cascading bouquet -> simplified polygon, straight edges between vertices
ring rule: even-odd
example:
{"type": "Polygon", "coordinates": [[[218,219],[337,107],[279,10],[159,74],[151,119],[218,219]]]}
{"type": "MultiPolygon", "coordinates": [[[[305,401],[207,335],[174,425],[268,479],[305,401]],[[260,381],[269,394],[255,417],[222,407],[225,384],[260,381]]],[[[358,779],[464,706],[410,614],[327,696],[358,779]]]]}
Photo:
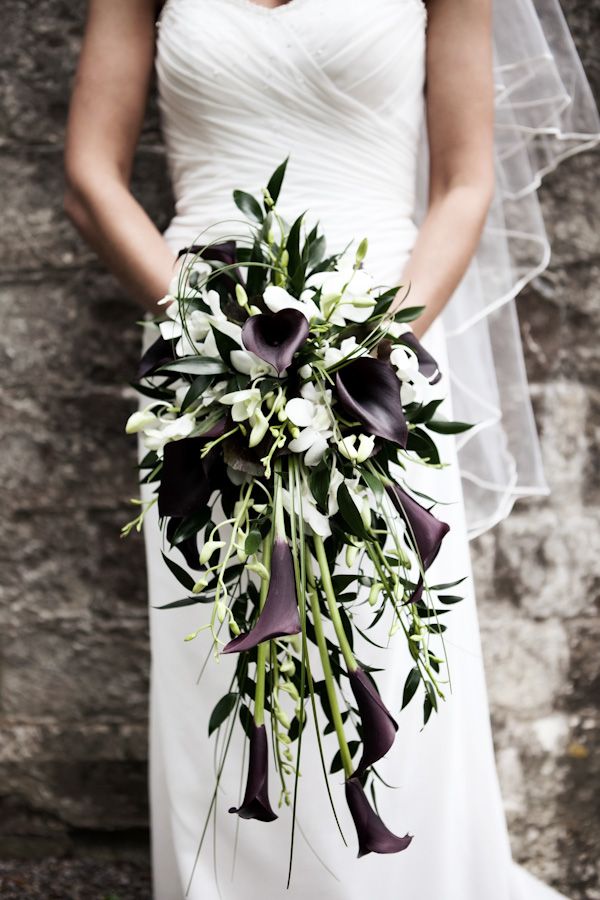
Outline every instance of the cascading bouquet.
{"type": "Polygon", "coordinates": [[[324,733],[335,731],[339,747],[330,771],[344,770],[346,799],[358,833],[359,854],[397,852],[407,847],[412,837],[394,835],[381,820],[365,794],[377,763],[392,746],[398,725],[380,697],[367,659],[358,659],[354,647],[367,614],[372,626],[386,616],[389,635],[403,635],[414,663],[404,686],[403,707],[421,688],[425,723],[442,697],[444,656],[431,649],[446,628],[439,619],[459,597],[443,593],[454,585],[428,586],[425,576],[449,528],[415,498],[403,479],[411,459],[431,467],[442,465],[431,433],[454,433],[469,426],[435,418],[440,403],[438,366],[407,325],[422,310],[408,307],[389,312],[399,287],[378,291],[363,264],[368,242],[329,257],[318,224],[306,235],[301,214],[289,227],[276,208],[287,160],[272,175],[260,201],[243,191],[234,191],[234,201],[247,218],[248,237],[186,248],[170,293],[164,300],[166,317],[154,321],[161,334],[141,358],[136,388],[151,401],[128,419],[127,432],[142,432],[147,454],[140,464],[142,482],[158,485],[154,495],[122,533],[139,530],[149,505],[156,503],[169,545],[181,553],[187,568],[162,555],[188,595],[161,608],[206,605],[205,621],[186,640],[210,630],[215,654],[237,654],[234,681],[212,710],[209,733],[225,727],[228,743],[237,721],[250,742],[246,791],[240,806],[229,811],[266,822],[277,818],[268,795],[268,714],[274,759],[281,782],[280,802],[296,807],[302,736],[311,709],[324,767],[318,700],[326,722],[324,733]]]}

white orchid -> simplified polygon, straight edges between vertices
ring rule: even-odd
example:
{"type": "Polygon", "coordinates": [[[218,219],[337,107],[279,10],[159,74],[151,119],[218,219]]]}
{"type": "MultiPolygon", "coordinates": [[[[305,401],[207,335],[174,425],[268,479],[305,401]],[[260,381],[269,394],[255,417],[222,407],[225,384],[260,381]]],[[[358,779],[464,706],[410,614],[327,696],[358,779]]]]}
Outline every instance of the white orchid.
{"type": "Polygon", "coordinates": [[[276,375],[274,367],[251,351],[245,350],[232,350],[230,354],[231,363],[234,368],[241,373],[249,375],[252,382],[263,375],[276,375]]]}
{"type": "Polygon", "coordinates": [[[321,313],[318,307],[309,295],[304,292],[300,300],[291,295],[283,287],[272,285],[268,285],[263,294],[263,300],[270,311],[275,313],[288,308],[295,309],[301,312],[307,319],[310,323],[313,319],[321,317],[321,313]]]}
{"type": "Polygon", "coordinates": [[[151,412],[149,408],[145,408],[144,410],[140,410],[133,413],[128,418],[125,428],[126,434],[133,434],[139,432],[156,425],[159,420],[155,413],[151,412]]]}
{"type": "Polygon", "coordinates": [[[374,285],[371,276],[362,269],[354,269],[352,263],[344,261],[337,270],[315,273],[309,277],[300,299],[305,302],[314,295],[314,291],[321,290],[320,304],[321,314],[328,322],[342,326],[348,321],[360,323],[366,321],[371,315],[377,299],[372,293],[374,285]]]}
{"type": "Polygon", "coordinates": [[[393,365],[400,380],[405,381],[411,381],[415,375],[419,373],[419,365],[417,357],[413,350],[404,345],[394,345],[390,354],[389,361],[393,365]]]}
{"type": "Polygon", "coordinates": [[[219,403],[232,406],[232,419],[236,422],[245,421],[251,418],[260,406],[262,400],[259,388],[248,388],[230,392],[219,397],[219,403]]]}
{"type": "Polygon", "coordinates": [[[199,353],[206,356],[217,356],[217,349],[212,330],[214,328],[228,335],[241,346],[241,326],[230,321],[221,310],[219,293],[213,289],[201,293],[202,300],[208,305],[209,311],[197,309],[181,309],[178,303],[172,303],[166,310],[168,320],[159,324],[161,335],[167,341],[178,340],[175,349],[176,356],[182,356],[199,353]],[[184,330],[182,322],[182,310],[186,326],[184,330]]]}
{"type": "Polygon", "coordinates": [[[373,435],[359,434],[348,435],[337,441],[338,448],[341,454],[349,460],[356,464],[362,463],[369,458],[372,453],[374,448],[375,438],[373,435]]]}
{"type": "MultiPolygon", "coordinates": [[[[324,539],[331,535],[331,529],[329,521],[329,516],[321,513],[317,507],[316,501],[304,477],[301,482],[300,495],[300,499],[296,495],[294,499],[295,514],[299,517],[301,512],[303,520],[310,530],[324,539]]],[[[290,492],[286,488],[282,488],[282,498],[284,507],[291,516],[292,508],[290,492]]]]}
{"type": "MultiPolygon", "coordinates": [[[[205,388],[200,396],[193,403],[192,408],[196,410],[201,409],[210,405],[221,397],[226,390],[228,381],[222,380],[205,388]]],[[[190,388],[190,384],[186,382],[179,384],[175,389],[175,405],[180,408],[190,388]]]]}
{"type": "Polygon", "coordinates": [[[160,457],[163,453],[165,444],[172,441],[184,439],[190,435],[194,429],[196,424],[193,414],[185,414],[181,416],[165,416],[157,419],[155,427],[148,427],[144,429],[144,443],[147,449],[155,451],[160,457]]]}
{"type": "Polygon", "coordinates": [[[324,340],[321,352],[325,366],[329,368],[347,357],[352,357],[362,355],[365,351],[357,352],[358,343],[354,335],[344,339],[339,346],[331,346],[329,340],[324,340]]]}
{"type": "Polygon", "coordinates": [[[289,443],[289,449],[293,452],[305,454],[304,460],[307,466],[316,466],[320,461],[327,448],[329,439],[333,433],[333,423],[330,409],[331,397],[331,391],[327,389],[324,393],[317,389],[313,383],[309,382],[302,386],[299,397],[288,400],[285,407],[285,415],[292,424],[301,430],[289,443]]]}

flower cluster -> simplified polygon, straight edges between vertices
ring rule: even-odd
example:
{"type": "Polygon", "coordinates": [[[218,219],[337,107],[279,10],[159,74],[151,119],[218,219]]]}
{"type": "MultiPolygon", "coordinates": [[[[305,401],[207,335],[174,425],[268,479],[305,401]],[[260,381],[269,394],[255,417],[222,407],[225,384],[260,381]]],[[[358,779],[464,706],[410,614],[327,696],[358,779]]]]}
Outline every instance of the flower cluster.
{"type": "MultiPolygon", "coordinates": [[[[355,653],[353,612],[365,587],[374,620],[387,618],[390,635],[403,634],[414,662],[404,687],[405,705],[421,687],[425,722],[442,697],[444,659],[432,650],[433,638],[446,630],[439,618],[456,599],[427,582],[427,573],[449,528],[416,500],[402,476],[410,459],[432,467],[441,463],[432,432],[453,433],[469,426],[435,417],[444,395],[437,363],[415,338],[409,324],[421,310],[404,306],[391,310],[400,288],[379,289],[364,266],[367,241],[329,257],[318,226],[307,233],[301,216],[289,226],[275,207],[285,172],[285,162],[274,172],[260,200],[239,190],[233,194],[248,219],[248,240],[195,245],[180,252],[181,265],[163,302],[165,314],[153,323],[161,332],[140,361],[137,386],[150,402],[127,421],[128,433],[141,432],[147,454],[141,464],[143,481],[157,485],[154,499],[170,545],[181,553],[186,566],[164,557],[188,594],[164,607],[205,604],[211,612],[188,641],[208,630],[216,653],[238,654],[235,685],[216,705],[208,729],[232,728],[239,720],[250,742],[248,783],[242,804],[230,812],[267,821],[277,818],[268,797],[268,743],[264,717],[271,716],[274,754],[282,785],[280,803],[293,805],[298,786],[299,754],[292,751],[312,712],[316,729],[324,729],[314,698],[318,696],[328,728],[337,734],[339,749],[331,770],[344,769],[347,801],[358,831],[359,853],[400,851],[411,842],[388,831],[368,802],[364,789],[393,742],[398,726],[380,698],[368,664],[355,653]],[[310,640],[317,645],[323,678],[311,672],[307,646],[310,640]],[[356,565],[359,553],[370,565],[356,565]],[[337,572],[341,560],[351,572],[337,572]]],[[[141,526],[148,504],[123,532],[141,526]]]]}

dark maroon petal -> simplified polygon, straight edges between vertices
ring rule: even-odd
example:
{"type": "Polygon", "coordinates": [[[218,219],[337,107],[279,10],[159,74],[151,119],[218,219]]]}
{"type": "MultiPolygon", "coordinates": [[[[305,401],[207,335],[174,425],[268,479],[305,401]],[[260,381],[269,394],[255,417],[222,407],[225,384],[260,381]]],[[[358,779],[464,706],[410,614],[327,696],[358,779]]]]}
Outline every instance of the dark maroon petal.
{"type": "Polygon", "coordinates": [[[410,348],[415,354],[418,361],[420,373],[429,380],[431,384],[436,384],[442,377],[437,363],[433,356],[427,351],[412,332],[406,332],[400,336],[399,340],[410,348]]]}
{"type": "Polygon", "coordinates": [[[402,447],[406,446],[408,431],[400,396],[400,381],[389,363],[369,356],[365,356],[349,362],[336,372],[336,387],[338,396],[345,409],[365,425],[369,433],[397,443],[402,447]]]}
{"type": "Polygon", "coordinates": [[[188,438],[169,442],[165,445],[161,473],[161,480],[158,492],[158,511],[160,516],[188,516],[207,503],[213,490],[218,489],[220,479],[216,470],[220,462],[220,454],[213,451],[202,460],[200,453],[207,439],[219,436],[224,431],[226,419],[218,421],[205,435],[194,438],[188,438]]]}
{"type": "Polygon", "coordinates": [[[309,325],[306,317],[298,310],[289,308],[274,312],[262,313],[251,316],[246,320],[242,328],[242,341],[246,349],[254,353],[274,367],[279,375],[290,366],[295,352],[303,345],[307,338],[309,331],[309,325]]]}
{"type": "Polygon", "coordinates": [[[384,705],[378,692],[372,682],[363,670],[359,668],[352,672],[348,673],[351,688],[357,703],[362,725],[363,754],[354,775],[361,776],[367,768],[385,755],[393,744],[398,725],[384,705]]]}
{"type": "Polygon", "coordinates": [[[387,492],[396,508],[407,522],[409,535],[411,543],[415,542],[424,571],[428,568],[437,556],[443,539],[450,529],[448,524],[439,520],[416,501],[398,485],[394,484],[386,487],[387,492]]]}
{"type": "Polygon", "coordinates": [[[176,357],[174,350],[176,342],[164,340],[161,335],[145,352],[139,362],[136,375],[138,380],[147,377],[162,365],[172,362],[176,357]]]}
{"type": "MultiPolygon", "coordinates": [[[[180,250],[178,254],[178,259],[185,255],[200,255],[204,260],[221,262],[226,265],[231,265],[237,262],[236,247],[235,241],[231,240],[216,244],[205,245],[201,244],[195,244],[180,250]]],[[[221,278],[229,291],[235,291],[235,283],[244,283],[239,269],[235,268],[226,273],[213,275],[208,285],[214,287],[221,278]]]]}
{"type": "Polygon", "coordinates": [[[406,849],[412,841],[412,836],[398,837],[389,830],[371,807],[365,795],[360,781],[353,776],[346,780],[345,787],[346,799],[356,828],[359,845],[358,858],[371,852],[380,853],[395,853],[406,849]]]}
{"type": "Polygon", "coordinates": [[[269,822],[278,818],[270,806],[268,794],[268,755],[267,738],[265,726],[252,723],[251,727],[248,774],[245,795],[241,806],[237,808],[233,807],[229,809],[229,813],[236,813],[244,819],[255,819],[260,821],[269,822]]]}
{"type": "Polygon", "coordinates": [[[290,548],[286,540],[275,539],[271,559],[269,588],[263,609],[254,628],[248,633],[237,636],[223,648],[222,653],[239,652],[251,649],[263,642],[278,637],[299,633],[301,629],[297,600],[292,556],[290,548]]]}

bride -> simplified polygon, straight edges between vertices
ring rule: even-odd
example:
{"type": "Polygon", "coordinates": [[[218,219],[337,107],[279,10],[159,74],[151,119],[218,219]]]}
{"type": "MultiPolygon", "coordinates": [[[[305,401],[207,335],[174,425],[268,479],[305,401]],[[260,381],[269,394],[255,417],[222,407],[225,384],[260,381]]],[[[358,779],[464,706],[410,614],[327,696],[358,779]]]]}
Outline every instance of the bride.
{"type": "MultiPolygon", "coordinates": [[[[279,210],[289,220],[302,210],[320,222],[332,252],[368,235],[367,266],[379,284],[411,283],[411,303],[425,307],[414,329],[451,379],[451,396],[446,412],[478,424],[462,443],[443,439],[443,458],[454,466],[421,475],[417,488],[448,503],[443,516],[453,527],[434,565],[437,580],[450,581],[469,573],[468,540],[506,516],[518,495],[546,492],[525,379],[513,301],[521,287],[548,264],[548,246],[535,195],[541,176],[562,158],[598,141],[598,124],[589,89],[555,0],[500,0],[415,0],[165,0],[92,0],[72,102],[66,153],[66,213],[148,315],[165,311],[156,303],[167,293],[180,247],[229,234],[238,215],[230,196],[235,186],[257,194],[276,165],[290,156],[279,210]],[[159,232],[129,190],[129,179],[153,67],[157,74],[162,123],[177,210],[165,234],[159,232]]],[[[468,578],[464,602],[454,611],[448,650],[454,691],[424,731],[410,705],[400,715],[400,734],[381,771],[393,788],[378,797],[382,818],[396,833],[416,836],[402,855],[355,858],[355,848],[343,846],[326,805],[318,755],[307,739],[291,888],[286,892],[289,830],[285,809],[274,826],[226,815],[237,804],[244,763],[240,747],[232,749],[220,789],[221,799],[199,855],[197,851],[214,784],[213,747],[206,728],[214,700],[228,677],[227,660],[210,665],[197,686],[203,648],[181,641],[199,623],[190,608],[162,612],[153,608],[177,598],[181,591],[161,559],[162,536],[158,519],[145,519],[152,644],[150,772],[154,890],[156,900],[299,897],[346,899],[374,896],[410,900],[538,900],[559,896],[512,862],[495,767],[474,595],[468,578]]],[[[398,711],[409,659],[389,650],[378,684],[388,708],[398,711]]],[[[332,792],[342,791],[339,776],[331,776],[332,792]]]]}

